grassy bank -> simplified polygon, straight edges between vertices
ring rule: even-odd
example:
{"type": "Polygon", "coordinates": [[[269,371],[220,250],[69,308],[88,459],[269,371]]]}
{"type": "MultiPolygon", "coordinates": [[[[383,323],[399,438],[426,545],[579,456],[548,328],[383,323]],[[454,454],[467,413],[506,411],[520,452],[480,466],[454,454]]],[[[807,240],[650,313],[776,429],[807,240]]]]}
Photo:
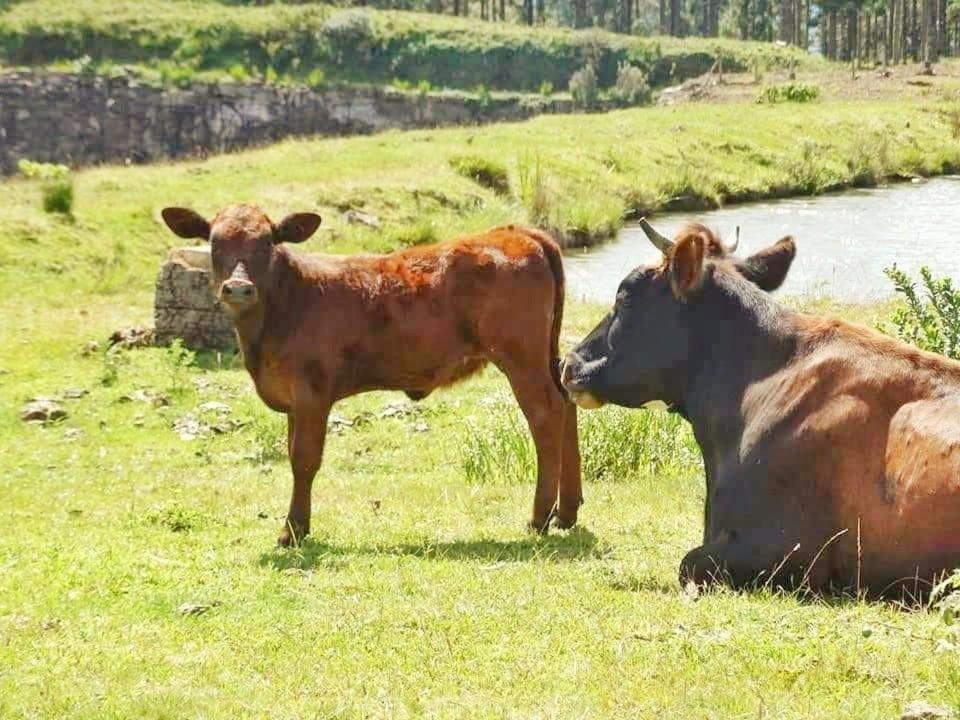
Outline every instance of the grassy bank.
{"type": "Polygon", "coordinates": [[[721,40],[654,38],[643,39],[597,31],[576,32],[564,29],[535,29],[427,14],[349,10],[319,4],[252,7],[227,6],[213,0],[192,2],[157,0],[145,11],[142,3],[126,0],[107,2],[100,0],[28,0],[12,4],[0,13],[0,63],[11,65],[43,65],[67,61],[91,72],[111,72],[111,67],[134,62],[156,72],[159,79],[174,83],[201,78],[291,80],[318,86],[328,82],[411,83],[453,88],[520,91],[565,90],[570,76],[590,59],[595,62],[601,87],[613,85],[619,63],[629,63],[645,69],[653,86],[705,72],[712,65],[718,47],[723,50],[728,68],[783,67],[793,59],[803,67],[821,64],[804,54],[769,44],[721,40]]]}
{"type": "Polygon", "coordinates": [[[857,102],[788,106],[728,105],[638,109],[600,115],[543,117],[526,123],[448,130],[388,133],[371,137],[285,142],[268,148],[194,162],[146,167],[107,167],[77,172],[73,218],[42,213],[37,184],[19,179],[4,180],[0,220],[7,237],[0,249],[0,276],[7,291],[0,305],[8,310],[38,298],[68,306],[92,294],[100,305],[129,296],[131,288],[148,289],[160,259],[177,240],[158,225],[159,210],[167,204],[189,204],[207,215],[234,201],[258,201],[276,218],[293,209],[316,209],[325,217],[322,230],[305,248],[316,251],[386,250],[413,243],[427,242],[505,222],[529,222],[552,227],[569,240],[588,241],[614,234],[625,216],[676,205],[705,206],[737,200],[810,192],[854,184],[869,184],[891,175],[932,174],[960,167],[960,145],[952,133],[947,105],[857,102]],[[379,219],[380,229],[349,223],[345,211],[358,209],[379,219]],[[23,275],[23,265],[36,266],[30,278],[23,275]]]}

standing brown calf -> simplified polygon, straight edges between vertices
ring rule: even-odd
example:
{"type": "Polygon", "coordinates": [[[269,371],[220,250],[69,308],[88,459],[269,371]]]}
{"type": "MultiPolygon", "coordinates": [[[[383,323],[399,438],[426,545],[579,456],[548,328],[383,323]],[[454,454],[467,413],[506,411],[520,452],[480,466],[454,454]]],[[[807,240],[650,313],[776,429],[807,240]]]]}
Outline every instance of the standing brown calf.
{"type": "Polygon", "coordinates": [[[559,247],[544,233],[511,226],[433,246],[412,248],[387,255],[331,256],[297,256],[282,245],[305,241],[315,232],[321,220],[317,214],[291,214],[276,226],[258,207],[233,204],[209,222],[188,208],[165,208],[162,218],[179,237],[210,240],[214,280],[219,298],[234,320],[247,368],[264,403],[288,417],[288,449],[293,472],[293,491],[286,523],[277,542],[285,546],[296,542],[310,531],[311,485],[321,462],[329,411],[335,401],[370,389],[402,390],[415,401],[478,371],[490,360],[506,374],[534,437],[539,463],[531,527],[544,531],[553,516],[562,528],[574,525],[581,500],[580,466],[575,408],[559,388],[558,343],[564,296],[564,277],[559,247]]]}

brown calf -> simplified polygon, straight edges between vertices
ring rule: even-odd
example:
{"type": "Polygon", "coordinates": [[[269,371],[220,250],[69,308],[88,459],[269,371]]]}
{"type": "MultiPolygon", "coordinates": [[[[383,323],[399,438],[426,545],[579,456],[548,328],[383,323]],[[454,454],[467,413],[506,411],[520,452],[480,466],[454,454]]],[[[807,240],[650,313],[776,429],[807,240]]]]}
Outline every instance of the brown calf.
{"type": "Polygon", "coordinates": [[[558,341],[564,298],[564,278],[559,248],[548,236],[535,230],[507,227],[437,245],[413,248],[386,255],[330,256],[297,256],[282,245],[307,240],[321,223],[319,215],[294,214],[275,225],[258,207],[233,204],[208,222],[190,209],[168,208],[162,212],[166,224],[180,237],[210,240],[214,280],[220,299],[235,322],[246,366],[263,402],[288,417],[288,449],[293,472],[293,492],[286,523],[278,541],[282,546],[295,543],[310,531],[311,485],[321,462],[328,415],[335,401],[365,391],[379,389],[401,390],[416,400],[479,371],[490,360],[505,373],[531,429],[537,450],[538,476],[531,526],[544,531],[553,516],[562,528],[574,525],[581,500],[580,470],[575,407],[564,398],[558,378],[558,341]]]}

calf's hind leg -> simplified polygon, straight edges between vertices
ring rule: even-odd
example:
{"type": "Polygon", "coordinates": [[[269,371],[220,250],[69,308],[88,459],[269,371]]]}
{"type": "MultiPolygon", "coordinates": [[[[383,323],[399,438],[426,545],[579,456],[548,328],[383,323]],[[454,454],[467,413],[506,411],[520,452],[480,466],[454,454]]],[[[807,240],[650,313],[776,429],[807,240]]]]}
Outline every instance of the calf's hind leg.
{"type": "Polygon", "coordinates": [[[579,448],[576,405],[566,400],[564,404],[562,462],[559,489],[559,496],[556,514],[558,527],[566,529],[574,526],[576,522],[579,508],[583,501],[582,495],[581,462],[579,448]]]}
{"type": "Polygon", "coordinates": [[[524,414],[535,443],[537,455],[537,479],[533,511],[529,526],[539,532],[545,532],[553,515],[557,500],[559,480],[562,472],[565,401],[548,372],[538,372],[508,361],[498,364],[509,379],[514,394],[524,414]]]}

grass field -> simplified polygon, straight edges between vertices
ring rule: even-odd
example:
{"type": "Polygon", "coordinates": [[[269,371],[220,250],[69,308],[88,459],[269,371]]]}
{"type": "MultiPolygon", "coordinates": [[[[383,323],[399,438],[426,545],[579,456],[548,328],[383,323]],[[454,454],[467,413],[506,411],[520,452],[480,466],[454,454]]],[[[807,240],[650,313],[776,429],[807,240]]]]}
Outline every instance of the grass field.
{"type": "MultiPolygon", "coordinates": [[[[539,538],[522,530],[533,498],[528,445],[503,380],[494,371],[412,407],[400,395],[375,393],[340,404],[314,494],[313,538],[297,551],[272,548],[290,493],[282,419],[262,407],[234,359],[187,356],[161,347],[107,354],[104,341],[114,329],[150,321],[154,273],[173,239],[156,220],[162,206],[184,202],[208,213],[233,200],[259,200],[276,217],[291,209],[321,209],[331,230],[304,250],[382,249],[508,220],[523,220],[538,207],[524,190],[538,161],[551,217],[598,232],[613,229],[631,204],[660,203],[687,188],[706,197],[721,192],[766,193],[803,189],[802,178],[854,181],[884,146],[883,173],[941,171],[960,155],[942,106],[825,103],[817,107],[695,106],[572,118],[545,118],[521,125],[293,143],[201,162],[80,171],[72,219],[44,215],[33,182],[3,181],[0,320],[0,718],[482,717],[889,718],[916,698],[960,709],[960,656],[938,614],[846,600],[830,603],[768,593],[687,596],[675,582],[676,566],[700,535],[704,483],[689,430],[675,416],[608,409],[581,416],[588,475],[580,528],[539,538]],[[511,193],[500,196],[455,173],[449,160],[467,153],[507,167],[511,193]],[[25,425],[16,414],[28,397],[60,396],[69,416],[49,426],[25,425]],[[340,209],[354,205],[382,216],[380,235],[340,220],[340,209]]],[[[566,315],[564,348],[583,335],[604,309],[573,304],[566,315]]],[[[840,309],[873,325],[887,307],[840,309]]]]}

